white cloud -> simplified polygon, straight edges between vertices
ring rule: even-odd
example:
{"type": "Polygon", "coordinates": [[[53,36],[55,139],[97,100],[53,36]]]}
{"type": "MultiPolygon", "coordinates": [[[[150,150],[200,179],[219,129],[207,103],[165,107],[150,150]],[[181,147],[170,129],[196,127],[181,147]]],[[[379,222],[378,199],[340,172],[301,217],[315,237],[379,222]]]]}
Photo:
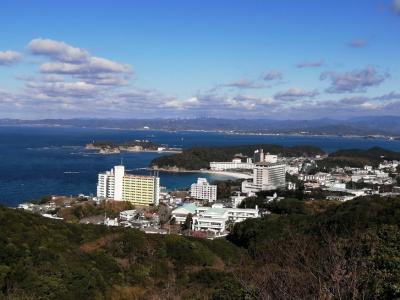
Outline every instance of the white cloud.
{"type": "Polygon", "coordinates": [[[287,101],[293,101],[305,98],[312,98],[319,94],[315,91],[308,91],[298,88],[291,88],[287,90],[279,92],[274,95],[274,99],[278,100],[287,101]]]}
{"type": "Polygon", "coordinates": [[[339,73],[335,72],[325,72],[321,74],[320,79],[322,80],[329,79],[331,82],[331,86],[326,90],[328,93],[365,92],[367,87],[378,86],[390,76],[389,74],[380,74],[376,68],[371,66],[368,66],[363,69],[350,71],[350,72],[339,73]]]}
{"type": "Polygon", "coordinates": [[[27,87],[33,91],[33,94],[44,95],[50,97],[59,97],[63,98],[68,97],[80,97],[91,98],[95,96],[99,91],[94,84],[92,85],[85,82],[28,82],[27,87]]]}
{"type": "Polygon", "coordinates": [[[127,85],[128,81],[132,75],[132,71],[130,66],[112,61],[104,58],[93,56],[87,50],[69,45],[64,42],[48,39],[34,39],[28,44],[28,48],[32,54],[46,57],[51,60],[41,64],[39,69],[41,73],[53,76],[65,76],[78,82],[84,82],[88,84],[102,86],[114,87],[127,85]]]}
{"type": "Polygon", "coordinates": [[[48,56],[56,60],[63,62],[73,63],[77,63],[86,61],[89,57],[89,53],[85,50],[80,48],[73,47],[63,42],[49,39],[38,38],[33,40],[28,44],[28,48],[32,54],[39,55],[48,56]]]}
{"type": "Polygon", "coordinates": [[[44,73],[67,74],[73,75],[80,74],[85,74],[108,73],[129,73],[131,69],[127,66],[102,58],[95,57],[91,57],[86,61],[79,64],[66,63],[62,62],[50,62],[42,64],[39,70],[44,73]]]}
{"type": "Polygon", "coordinates": [[[21,56],[21,54],[15,51],[8,50],[6,51],[0,52],[0,65],[11,65],[16,63],[20,60],[21,56]]]}
{"type": "Polygon", "coordinates": [[[200,103],[198,98],[196,97],[191,97],[191,98],[184,100],[176,100],[178,99],[169,100],[164,103],[164,107],[167,108],[184,109],[186,109],[190,107],[194,107],[199,105],[200,103]]]}
{"type": "Polygon", "coordinates": [[[373,110],[380,109],[382,106],[376,103],[369,102],[365,102],[361,104],[360,103],[359,107],[366,110],[373,110]]]}

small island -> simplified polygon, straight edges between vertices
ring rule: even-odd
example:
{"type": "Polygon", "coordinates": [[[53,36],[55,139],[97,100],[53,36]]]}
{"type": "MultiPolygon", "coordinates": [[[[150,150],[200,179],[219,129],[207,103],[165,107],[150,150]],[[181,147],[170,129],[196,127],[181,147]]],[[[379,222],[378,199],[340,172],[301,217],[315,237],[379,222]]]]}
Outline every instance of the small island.
{"type": "Polygon", "coordinates": [[[171,148],[165,145],[158,145],[148,140],[135,140],[122,143],[117,143],[113,141],[94,141],[91,143],[86,144],[85,149],[88,150],[98,150],[100,154],[118,154],[122,152],[158,152],[175,153],[179,153],[183,152],[181,148],[171,148]]]}

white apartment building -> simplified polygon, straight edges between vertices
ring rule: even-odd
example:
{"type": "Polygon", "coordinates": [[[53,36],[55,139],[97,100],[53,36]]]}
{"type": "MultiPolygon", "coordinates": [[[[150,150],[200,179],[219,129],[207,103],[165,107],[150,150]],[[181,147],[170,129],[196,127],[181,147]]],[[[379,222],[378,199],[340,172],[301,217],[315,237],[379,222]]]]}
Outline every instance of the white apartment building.
{"type": "Polygon", "coordinates": [[[249,170],[253,169],[254,165],[251,158],[247,158],[246,162],[242,162],[241,159],[234,158],[231,162],[210,162],[210,169],[213,170],[220,171],[234,169],[249,169],[249,170]]]}
{"type": "Polygon", "coordinates": [[[191,197],[201,200],[208,200],[209,202],[213,202],[217,200],[217,186],[215,185],[210,185],[207,180],[206,178],[198,178],[197,183],[193,183],[191,186],[191,197]]]}
{"type": "Polygon", "coordinates": [[[159,205],[160,189],[160,181],[158,176],[143,176],[126,174],[124,166],[120,165],[121,166],[116,166],[110,171],[98,174],[97,197],[101,199],[112,199],[118,201],[127,201],[137,205],[159,205]]]}
{"type": "Polygon", "coordinates": [[[259,211],[257,206],[255,209],[228,208],[224,208],[217,205],[213,205],[213,207],[198,207],[196,210],[196,215],[193,217],[192,230],[197,231],[211,231],[219,234],[224,232],[226,229],[226,225],[228,221],[232,221],[235,223],[243,221],[249,218],[255,218],[259,217],[259,211]]]}
{"type": "Polygon", "coordinates": [[[253,181],[242,181],[242,193],[253,193],[264,190],[271,190],[279,188],[284,188],[286,185],[286,168],[285,164],[275,163],[277,164],[257,163],[253,170],[253,181]]]}

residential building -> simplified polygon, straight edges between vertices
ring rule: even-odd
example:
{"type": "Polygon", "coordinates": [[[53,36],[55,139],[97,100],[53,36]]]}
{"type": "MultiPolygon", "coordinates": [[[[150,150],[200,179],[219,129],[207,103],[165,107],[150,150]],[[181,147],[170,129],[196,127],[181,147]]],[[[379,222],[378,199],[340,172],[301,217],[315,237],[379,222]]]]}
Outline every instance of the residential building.
{"type": "Polygon", "coordinates": [[[127,201],[137,205],[159,205],[160,185],[160,181],[158,176],[151,176],[133,175],[125,173],[125,168],[122,165],[116,166],[110,171],[98,174],[97,197],[101,199],[112,199],[118,201],[127,201]]]}
{"type": "Polygon", "coordinates": [[[198,178],[197,183],[193,183],[191,186],[191,197],[201,200],[206,200],[210,202],[213,202],[217,200],[217,186],[215,185],[210,185],[207,180],[206,178],[198,178]]]}
{"type": "Polygon", "coordinates": [[[146,205],[144,206],[153,205],[159,205],[160,182],[159,177],[153,176],[126,175],[123,178],[123,195],[122,199],[137,205],[146,205]]]}

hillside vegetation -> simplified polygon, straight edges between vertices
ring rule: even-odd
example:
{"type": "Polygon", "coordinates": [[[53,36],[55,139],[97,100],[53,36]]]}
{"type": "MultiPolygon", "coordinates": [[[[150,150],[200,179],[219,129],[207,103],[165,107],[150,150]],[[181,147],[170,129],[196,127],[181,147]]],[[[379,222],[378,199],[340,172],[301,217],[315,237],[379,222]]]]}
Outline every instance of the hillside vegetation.
{"type": "Polygon", "coordinates": [[[357,199],[343,203],[324,201],[304,201],[297,199],[286,199],[283,203],[275,202],[269,208],[273,213],[262,218],[250,220],[237,224],[228,238],[211,241],[172,235],[148,235],[132,229],[87,225],[69,224],[14,210],[0,207],[0,298],[11,299],[395,299],[400,297],[400,197],[394,198],[369,197],[357,199]]]}
{"type": "Polygon", "coordinates": [[[223,240],[215,241],[195,240],[174,235],[163,236],[147,235],[134,229],[112,228],[101,226],[68,224],[62,221],[51,220],[28,213],[0,207],[0,298],[17,299],[172,299],[200,299],[218,297],[228,292],[233,294],[240,293],[240,286],[228,271],[232,261],[239,253],[238,248],[223,240]],[[218,285],[211,279],[218,276],[218,285]]]}
{"type": "Polygon", "coordinates": [[[367,150],[353,149],[340,150],[332,153],[326,158],[318,162],[319,169],[326,169],[338,166],[339,167],[343,167],[347,166],[354,167],[363,167],[366,165],[370,165],[376,167],[380,164],[379,163],[385,160],[400,160],[400,153],[398,152],[387,150],[383,148],[379,147],[373,147],[367,150]]]}
{"type": "Polygon", "coordinates": [[[377,197],[361,198],[343,203],[320,202],[310,201],[305,202],[294,199],[285,199],[283,203],[276,202],[271,204],[270,209],[275,213],[261,219],[248,220],[235,226],[229,238],[236,245],[246,248],[253,261],[253,268],[244,267],[240,277],[240,282],[247,283],[247,291],[258,299],[398,299],[400,295],[400,198],[383,198],[377,197]]]}

